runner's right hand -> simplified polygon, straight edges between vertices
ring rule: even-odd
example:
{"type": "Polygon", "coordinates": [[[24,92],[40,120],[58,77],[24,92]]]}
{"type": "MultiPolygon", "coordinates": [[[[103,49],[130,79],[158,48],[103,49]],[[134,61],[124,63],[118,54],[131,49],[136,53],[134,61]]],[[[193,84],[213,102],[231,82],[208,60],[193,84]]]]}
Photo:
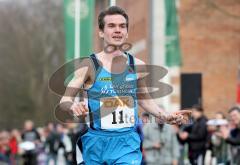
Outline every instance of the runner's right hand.
{"type": "Polygon", "coordinates": [[[70,109],[73,113],[75,116],[86,116],[88,111],[88,108],[85,102],[74,102],[70,108],[70,109]]]}

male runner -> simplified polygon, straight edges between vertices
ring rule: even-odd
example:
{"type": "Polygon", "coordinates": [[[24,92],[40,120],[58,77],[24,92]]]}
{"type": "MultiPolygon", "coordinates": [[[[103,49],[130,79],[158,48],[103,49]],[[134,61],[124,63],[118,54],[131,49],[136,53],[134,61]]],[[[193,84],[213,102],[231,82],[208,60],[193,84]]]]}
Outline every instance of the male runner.
{"type": "Polygon", "coordinates": [[[60,102],[62,104],[72,102],[71,110],[75,116],[86,116],[89,111],[91,123],[87,133],[83,135],[81,139],[83,144],[83,159],[87,165],[104,164],[140,164],[142,157],[140,149],[140,139],[135,127],[138,120],[138,105],[148,112],[170,124],[178,124],[186,122],[188,119],[184,116],[190,112],[183,111],[167,115],[151,98],[146,88],[144,77],[144,67],[138,67],[139,65],[144,66],[144,62],[134,57],[127,53],[122,51],[121,47],[128,37],[128,16],[122,8],[113,6],[100,13],[98,17],[99,35],[103,40],[105,49],[108,46],[113,49],[106,49],[98,53],[93,54],[88,58],[82,61],[82,67],[76,70],[74,79],[70,81],[66,89],[65,93],[60,102]],[[74,98],[83,86],[86,91],[88,100],[87,102],[74,102],[74,98]]]}

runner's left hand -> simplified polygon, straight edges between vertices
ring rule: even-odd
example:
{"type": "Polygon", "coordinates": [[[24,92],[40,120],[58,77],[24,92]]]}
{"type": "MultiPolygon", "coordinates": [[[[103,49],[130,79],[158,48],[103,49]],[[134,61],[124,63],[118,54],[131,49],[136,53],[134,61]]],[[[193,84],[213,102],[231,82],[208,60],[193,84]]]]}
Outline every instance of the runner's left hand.
{"type": "Polygon", "coordinates": [[[192,111],[188,110],[182,110],[174,112],[173,113],[166,116],[166,122],[169,124],[176,124],[178,125],[185,124],[189,123],[189,119],[192,113],[192,111]]]}

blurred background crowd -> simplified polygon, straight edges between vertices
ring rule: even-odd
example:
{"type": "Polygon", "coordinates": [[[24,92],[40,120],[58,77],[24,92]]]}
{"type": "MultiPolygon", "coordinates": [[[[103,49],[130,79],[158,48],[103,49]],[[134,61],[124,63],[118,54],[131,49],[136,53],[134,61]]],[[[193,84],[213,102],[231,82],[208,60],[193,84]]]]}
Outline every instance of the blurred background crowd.
{"type": "MultiPolygon", "coordinates": [[[[224,114],[221,112],[217,112],[214,118],[208,120],[200,106],[193,107],[192,120],[189,124],[180,126],[174,125],[170,125],[162,123],[157,119],[147,113],[143,112],[141,119],[138,123],[137,130],[142,141],[141,148],[143,155],[143,159],[142,164],[149,165],[186,165],[190,164],[195,165],[240,165],[240,108],[236,106],[231,108],[228,112],[228,114],[224,114]]],[[[78,123],[58,124],[50,123],[42,127],[35,127],[33,121],[27,120],[25,122],[22,130],[15,129],[0,131],[0,163],[4,164],[19,165],[68,165],[77,164],[76,153],[81,151],[81,142],[78,138],[85,133],[88,126],[86,124],[78,123]]]]}
{"type": "MultiPolygon", "coordinates": [[[[200,107],[194,107],[192,116],[194,120],[190,124],[178,127],[179,126],[170,126],[166,124],[146,124],[143,128],[143,132],[144,136],[143,145],[145,160],[147,164],[176,165],[185,165],[187,164],[200,165],[204,164],[209,165],[217,165],[221,164],[224,165],[231,164],[236,165],[240,164],[239,156],[240,156],[240,108],[236,107],[231,108],[226,116],[221,112],[217,112],[214,118],[208,120],[204,113],[203,109],[200,107]]],[[[146,114],[146,120],[149,120],[149,116],[146,114]]]]}
{"type": "Polygon", "coordinates": [[[59,124],[49,123],[42,127],[35,127],[34,122],[30,120],[26,120],[24,124],[23,129],[19,130],[20,129],[5,130],[0,132],[0,163],[3,163],[15,165],[22,165],[20,164],[29,165],[46,165],[50,164],[69,165],[76,164],[76,148],[78,137],[80,137],[81,133],[86,130],[85,125],[81,124],[73,124],[75,123],[63,124],[57,123],[59,124]]]}

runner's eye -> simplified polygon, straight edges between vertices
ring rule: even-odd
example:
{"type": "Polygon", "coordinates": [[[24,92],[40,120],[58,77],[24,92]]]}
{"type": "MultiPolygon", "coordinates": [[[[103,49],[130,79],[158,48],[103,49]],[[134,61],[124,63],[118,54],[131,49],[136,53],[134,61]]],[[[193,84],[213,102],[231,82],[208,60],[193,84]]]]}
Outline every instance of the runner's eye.
{"type": "Polygon", "coordinates": [[[126,28],[127,27],[126,24],[121,24],[120,27],[122,28],[126,28]]]}
{"type": "Polygon", "coordinates": [[[110,23],[109,25],[108,23],[108,27],[111,28],[115,27],[115,24],[110,23]]]}

